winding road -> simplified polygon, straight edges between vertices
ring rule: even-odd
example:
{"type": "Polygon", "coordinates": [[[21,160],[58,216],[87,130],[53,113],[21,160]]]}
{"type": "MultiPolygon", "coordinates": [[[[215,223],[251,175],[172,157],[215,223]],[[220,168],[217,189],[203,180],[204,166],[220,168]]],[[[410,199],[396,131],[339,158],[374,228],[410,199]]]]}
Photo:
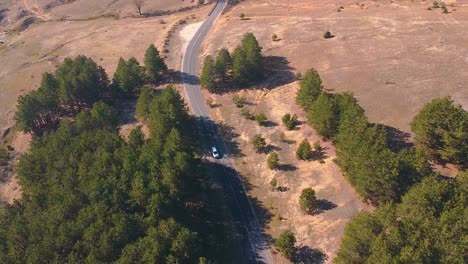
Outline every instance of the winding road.
{"type": "Polygon", "coordinates": [[[227,146],[217,134],[216,129],[200,89],[197,76],[198,57],[202,43],[212,26],[214,22],[222,13],[225,8],[228,4],[228,0],[218,0],[217,5],[196,33],[188,44],[184,53],[181,72],[184,85],[184,89],[185,95],[192,112],[197,118],[205,141],[218,148],[222,154],[222,158],[216,161],[224,173],[221,177],[222,179],[223,191],[226,197],[227,204],[236,224],[237,229],[241,234],[241,240],[244,263],[273,263],[273,259],[268,245],[266,241],[250,200],[248,197],[241,179],[237,172],[234,162],[230,156],[227,146]]]}

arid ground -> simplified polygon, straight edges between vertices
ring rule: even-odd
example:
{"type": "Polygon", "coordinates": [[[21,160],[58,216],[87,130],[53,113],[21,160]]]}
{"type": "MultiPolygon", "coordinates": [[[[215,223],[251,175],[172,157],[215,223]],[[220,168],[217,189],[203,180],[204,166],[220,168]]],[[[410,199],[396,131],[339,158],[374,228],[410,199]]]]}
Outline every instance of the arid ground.
{"type": "MultiPolygon", "coordinates": [[[[371,122],[378,122],[394,128],[410,140],[411,134],[409,123],[422,106],[435,97],[452,96],[455,102],[468,109],[468,35],[468,3],[452,1],[453,5],[448,5],[449,14],[443,14],[440,9],[426,10],[433,2],[397,1],[341,1],[253,0],[239,3],[217,21],[206,41],[200,60],[207,54],[214,54],[221,47],[235,48],[244,33],[253,31],[262,46],[271,72],[267,80],[256,87],[238,92],[249,100],[248,108],[254,113],[264,112],[272,122],[266,127],[259,127],[256,122],[244,119],[232,102],[232,93],[214,95],[204,94],[214,100],[213,116],[221,125],[222,133],[231,143],[231,148],[236,156],[237,168],[249,186],[250,194],[259,206],[267,234],[275,238],[284,230],[290,229],[296,234],[305,264],[317,261],[331,262],[336,253],[343,234],[345,224],[360,210],[373,210],[362,202],[332,160],[336,157],[331,142],[322,142],[314,131],[304,124],[294,131],[285,131],[280,118],[286,113],[297,113],[301,121],[305,121],[304,113],[295,104],[295,95],[299,83],[293,79],[293,73],[304,72],[311,67],[316,68],[322,77],[326,89],[331,92],[352,91],[364,109],[371,122]],[[271,151],[277,151],[284,166],[282,170],[270,171],[266,165],[267,155],[254,153],[249,142],[256,133],[264,134],[271,151]],[[323,199],[327,206],[323,213],[311,216],[302,214],[299,209],[298,200],[301,190],[309,186],[316,190],[318,199],[323,199]],[[308,162],[298,161],[294,155],[299,142],[306,138],[312,143],[318,141],[325,147],[325,164],[321,164],[316,160],[308,162]],[[281,191],[271,192],[269,183],[272,178],[277,178],[281,191]],[[285,132],[289,142],[280,142],[279,137],[280,132],[285,132]],[[335,37],[324,40],[323,33],[329,30],[335,37]],[[274,33],[281,40],[271,41],[274,33]],[[243,21],[239,17],[241,12],[247,16],[243,21]]],[[[279,263],[288,262],[277,255],[279,263]]]]}

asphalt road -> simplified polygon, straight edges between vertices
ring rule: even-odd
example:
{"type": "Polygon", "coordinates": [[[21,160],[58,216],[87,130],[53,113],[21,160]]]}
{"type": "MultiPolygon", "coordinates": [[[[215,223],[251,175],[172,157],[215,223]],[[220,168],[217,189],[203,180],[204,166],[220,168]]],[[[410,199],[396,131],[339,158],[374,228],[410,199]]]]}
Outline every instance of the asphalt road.
{"type": "Polygon", "coordinates": [[[186,98],[193,114],[197,117],[204,141],[216,146],[223,156],[216,161],[224,173],[220,178],[222,179],[223,190],[232,216],[242,237],[241,241],[243,248],[243,257],[246,263],[273,263],[271,252],[267,244],[261,228],[251,203],[247,195],[241,179],[238,174],[233,161],[230,157],[228,149],[226,145],[216,133],[216,126],[213,122],[200,89],[197,77],[198,57],[202,43],[214,22],[228,4],[228,0],[219,0],[215,8],[199,29],[187,46],[183,59],[181,72],[183,81],[186,98]]]}

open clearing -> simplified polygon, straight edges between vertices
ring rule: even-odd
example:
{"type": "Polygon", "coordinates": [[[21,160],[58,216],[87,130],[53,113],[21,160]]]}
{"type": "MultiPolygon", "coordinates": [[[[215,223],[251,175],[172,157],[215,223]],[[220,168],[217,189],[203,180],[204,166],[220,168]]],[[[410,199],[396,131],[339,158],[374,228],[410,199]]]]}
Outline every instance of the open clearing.
{"type": "MultiPolygon", "coordinates": [[[[425,10],[432,3],[424,2],[399,1],[395,3],[379,1],[332,1],[300,1],[260,0],[242,2],[234,7],[216,22],[206,41],[200,61],[208,54],[215,54],[220,47],[227,47],[232,51],[246,32],[253,32],[263,47],[268,66],[272,72],[264,82],[253,89],[239,91],[249,102],[248,108],[254,113],[264,112],[272,123],[267,127],[259,127],[256,122],[244,119],[232,102],[232,93],[212,95],[205,92],[205,97],[212,97],[215,107],[211,110],[213,116],[220,124],[221,133],[230,144],[240,173],[248,185],[249,193],[256,204],[267,234],[275,238],[284,230],[291,229],[296,235],[303,257],[330,263],[338,250],[345,224],[360,210],[373,210],[370,206],[363,203],[342,175],[338,167],[332,161],[335,157],[334,149],[330,142],[322,142],[313,130],[304,124],[294,131],[284,131],[280,118],[286,113],[296,113],[301,121],[305,121],[304,113],[295,104],[295,95],[299,84],[293,80],[293,74],[313,67],[317,69],[327,90],[333,92],[353,92],[372,123],[378,122],[400,130],[407,138],[411,137],[409,123],[422,106],[434,98],[450,95],[457,103],[468,109],[468,90],[466,86],[468,75],[468,5],[455,1],[453,6],[448,6],[449,14],[442,14],[441,9],[425,10]],[[301,190],[309,186],[316,190],[318,199],[328,201],[328,210],[313,216],[305,216],[299,210],[298,200],[301,190]],[[254,153],[249,142],[256,133],[263,134],[272,151],[278,151],[281,163],[286,165],[283,170],[271,171],[266,166],[267,155],[254,153]],[[320,141],[325,148],[325,163],[297,161],[294,155],[300,141],[305,138],[312,143],[320,141]],[[269,183],[272,178],[278,178],[278,186],[284,187],[282,191],[271,192],[269,183]],[[324,40],[323,35],[328,29],[336,37],[324,40]],[[282,130],[290,142],[280,142],[279,135],[282,130]],[[272,34],[277,34],[280,40],[272,42],[272,34]],[[243,12],[247,19],[242,20],[238,17],[243,12]]],[[[278,263],[288,263],[277,254],[278,263]]]]}

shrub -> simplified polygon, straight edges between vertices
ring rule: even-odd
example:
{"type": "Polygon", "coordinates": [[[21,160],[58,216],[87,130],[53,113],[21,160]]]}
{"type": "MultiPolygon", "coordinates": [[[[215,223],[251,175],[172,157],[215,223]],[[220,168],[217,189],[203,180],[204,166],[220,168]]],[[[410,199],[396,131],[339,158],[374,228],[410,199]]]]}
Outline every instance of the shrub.
{"type": "Polygon", "coordinates": [[[211,108],[215,107],[214,106],[213,102],[214,104],[214,102],[212,98],[210,97],[206,99],[206,104],[211,108]]]}
{"type": "Polygon", "coordinates": [[[257,134],[252,138],[251,143],[256,153],[261,153],[265,151],[266,145],[266,141],[261,134],[257,134]]]}
{"type": "Polygon", "coordinates": [[[272,191],[276,190],[277,186],[277,180],[278,179],[274,178],[270,181],[270,186],[272,191]]]}
{"type": "Polygon", "coordinates": [[[302,73],[301,72],[297,72],[295,75],[295,80],[299,81],[303,79],[302,73]]]}
{"type": "Polygon", "coordinates": [[[284,132],[281,132],[278,137],[279,141],[282,142],[287,142],[287,138],[284,132]]]}
{"type": "Polygon", "coordinates": [[[322,146],[321,148],[320,141],[319,143],[318,141],[314,143],[314,147],[315,151],[320,152],[322,151],[322,146]]]}
{"type": "Polygon", "coordinates": [[[300,207],[303,212],[307,214],[311,213],[317,209],[317,199],[315,193],[315,191],[311,188],[307,188],[302,190],[299,200],[300,207]]]}
{"type": "Polygon", "coordinates": [[[310,144],[307,139],[304,139],[300,144],[296,152],[296,157],[300,160],[309,160],[311,157],[311,148],[310,144]]]}
{"type": "Polygon", "coordinates": [[[285,127],[289,130],[293,130],[294,128],[297,124],[297,115],[295,114],[291,117],[292,116],[288,113],[282,117],[282,121],[285,127]]]}
{"type": "Polygon", "coordinates": [[[241,20],[244,20],[246,16],[244,13],[241,13],[240,16],[241,20]]]}
{"type": "Polygon", "coordinates": [[[442,9],[442,13],[447,14],[448,12],[448,8],[447,10],[446,6],[442,6],[441,9],[442,9]]]}
{"type": "Polygon", "coordinates": [[[249,120],[253,120],[256,118],[250,113],[249,109],[245,108],[242,108],[241,111],[241,116],[242,116],[249,120]]]}
{"type": "Polygon", "coordinates": [[[259,125],[263,125],[261,126],[265,125],[266,121],[268,120],[265,114],[264,113],[260,113],[256,115],[255,118],[255,119],[259,125]]]}
{"type": "Polygon", "coordinates": [[[236,94],[232,97],[233,103],[237,106],[235,107],[240,108],[244,107],[244,106],[247,102],[245,97],[244,96],[240,96],[236,94]]]}
{"type": "Polygon", "coordinates": [[[330,33],[332,32],[326,31],[323,36],[323,38],[328,39],[328,38],[332,38],[334,36],[330,33]]]}
{"type": "Polygon", "coordinates": [[[273,34],[272,37],[272,41],[279,41],[278,36],[275,34],[273,34]]]}
{"type": "Polygon", "coordinates": [[[296,250],[294,245],[296,241],[294,234],[293,235],[291,231],[287,230],[288,231],[283,232],[280,236],[275,242],[275,248],[282,254],[289,259],[292,259],[296,250]]]}
{"type": "Polygon", "coordinates": [[[432,8],[439,8],[440,7],[437,1],[434,1],[433,4],[432,8]]]}
{"type": "Polygon", "coordinates": [[[269,169],[272,170],[276,170],[279,166],[279,158],[278,153],[274,152],[270,154],[267,160],[267,164],[269,169]]]}

